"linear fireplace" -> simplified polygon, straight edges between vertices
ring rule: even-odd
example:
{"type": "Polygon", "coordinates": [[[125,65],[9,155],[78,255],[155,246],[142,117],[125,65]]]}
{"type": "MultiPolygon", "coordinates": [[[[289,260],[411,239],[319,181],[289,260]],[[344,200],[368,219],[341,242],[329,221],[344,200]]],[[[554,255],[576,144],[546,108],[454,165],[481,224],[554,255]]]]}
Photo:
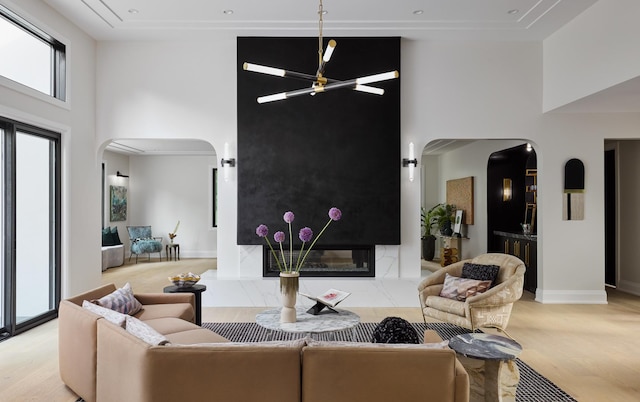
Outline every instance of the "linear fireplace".
{"type": "MultiPolygon", "coordinates": [[[[309,253],[300,272],[301,276],[314,277],[375,277],[375,246],[316,246],[309,253]]],[[[279,276],[279,267],[269,247],[263,245],[263,277],[279,276]]],[[[294,247],[292,258],[294,267],[300,254],[300,245],[294,247]]],[[[284,250],[284,257],[289,265],[290,255],[288,245],[284,250]]],[[[283,257],[277,248],[276,255],[281,261],[283,257]]]]}

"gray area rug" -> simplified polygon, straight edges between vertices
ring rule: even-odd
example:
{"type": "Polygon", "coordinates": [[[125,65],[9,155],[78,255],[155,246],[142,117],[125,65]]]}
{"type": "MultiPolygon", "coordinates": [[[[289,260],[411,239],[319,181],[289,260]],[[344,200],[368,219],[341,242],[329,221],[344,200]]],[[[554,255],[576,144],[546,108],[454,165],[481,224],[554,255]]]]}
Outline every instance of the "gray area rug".
{"type": "MultiPolygon", "coordinates": [[[[516,392],[516,402],[578,402],[553,383],[519,359],[516,359],[517,364],[520,371],[520,382],[516,392]]],[[[303,337],[303,334],[296,334],[280,332],[272,332],[254,323],[203,323],[201,327],[209,329],[234,342],[255,342],[269,340],[291,340],[303,337]]],[[[425,329],[435,330],[443,339],[449,339],[457,335],[470,332],[468,329],[445,323],[412,323],[422,340],[422,335],[425,329]]],[[[355,342],[370,342],[372,334],[377,324],[373,323],[360,323],[355,329],[355,342]]],[[[314,334],[314,339],[325,340],[351,341],[352,331],[348,330],[332,334],[314,334]]]]}

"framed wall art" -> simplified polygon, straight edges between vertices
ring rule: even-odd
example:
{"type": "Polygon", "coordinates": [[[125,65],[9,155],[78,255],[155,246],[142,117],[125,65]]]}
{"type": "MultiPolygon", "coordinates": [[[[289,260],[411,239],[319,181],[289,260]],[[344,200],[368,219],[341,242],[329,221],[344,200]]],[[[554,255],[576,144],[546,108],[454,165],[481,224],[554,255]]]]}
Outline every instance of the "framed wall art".
{"type": "Polygon", "coordinates": [[[127,188],[123,186],[115,186],[111,185],[110,188],[110,221],[114,222],[117,221],[125,221],[127,218],[127,188]]]}

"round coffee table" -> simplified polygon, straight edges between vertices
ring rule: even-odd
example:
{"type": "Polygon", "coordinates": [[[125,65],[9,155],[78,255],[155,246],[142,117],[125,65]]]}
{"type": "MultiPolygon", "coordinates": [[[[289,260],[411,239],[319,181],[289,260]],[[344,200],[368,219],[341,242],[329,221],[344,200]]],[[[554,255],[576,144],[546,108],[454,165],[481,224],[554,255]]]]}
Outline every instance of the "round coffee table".
{"type": "Polygon", "coordinates": [[[323,313],[316,315],[308,314],[305,307],[296,307],[296,317],[297,321],[293,323],[280,323],[280,308],[267,310],[256,315],[256,323],[261,326],[270,330],[272,336],[274,331],[304,334],[310,336],[313,334],[328,333],[334,334],[339,331],[352,330],[352,340],[355,339],[355,326],[360,323],[360,317],[356,314],[350,311],[340,309],[336,309],[337,313],[323,313]]]}
{"type": "Polygon", "coordinates": [[[501,336],[483,333],[469,333],[456,336],[449,340],[449,346],[459,354],[459,359],[469,374],[471,389],[470,401],[475,402],[483,401],[487,402],[494,401],[515,402],[516,391],[519,380],[519,370],[515,361],[516,357],[521,353],[523,347],[514,340],[501,336]]]}

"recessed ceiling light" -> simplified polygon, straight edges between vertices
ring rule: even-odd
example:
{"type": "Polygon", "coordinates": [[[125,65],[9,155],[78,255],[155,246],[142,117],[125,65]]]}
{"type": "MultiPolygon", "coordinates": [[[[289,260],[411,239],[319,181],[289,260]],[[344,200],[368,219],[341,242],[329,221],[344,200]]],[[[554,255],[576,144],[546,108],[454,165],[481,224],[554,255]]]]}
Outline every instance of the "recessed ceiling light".
{"type": "Polygon", "coordinates": [[[424,11],[422,10],[414,10],[413,13],[415,15],[420,15],[424,13],[424,11]]]}
{"type": "Polygon", "coordinates": [[[222,12],[226,15],[231,15],[235,12],[233,10],[229,9],[225,10],[222,12]]]}
{"type": "Polygon", "coordinates": [[[512,9],[507,12],[509,15],[513,15],[519,13],[519,9],[512,9]]]}
{"type": "Polygon", "coordinates": [[[139,10],[135,9],[131,8],[133,9],[129,9],[128,12],[131,14],[135,14],[139,13],[139,10]]]}

